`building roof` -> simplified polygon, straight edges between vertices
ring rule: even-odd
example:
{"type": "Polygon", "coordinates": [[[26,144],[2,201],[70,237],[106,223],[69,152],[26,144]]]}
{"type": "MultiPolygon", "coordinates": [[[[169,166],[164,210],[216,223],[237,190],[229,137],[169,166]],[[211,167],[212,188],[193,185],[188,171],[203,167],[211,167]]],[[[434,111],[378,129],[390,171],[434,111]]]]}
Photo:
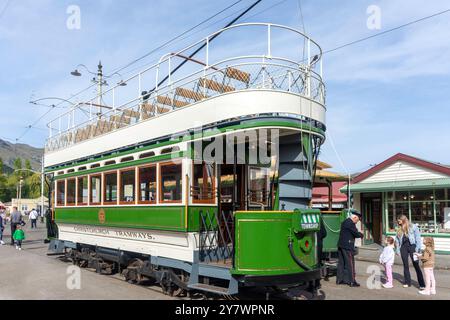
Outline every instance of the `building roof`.
{"type": "MultiPolygon", "coordinates": [[[[352,184],[350,188],[350,192],[378,192],[394,190],[399,191],[406,190],[414,190],[436,188],[446,188],[450,187],[450,178],[445,179],[430,179],[422,180],[400,181],[379,182],[375,183],[362,183],[352,184]]],[[[341,193],[347,193],[347,187],[345,186],[339,189],[341,193]]]]}
{"type": "MultiPolygon", "coordinates": [[[[329,200],[328,195],[328,191],[329,193],[328,187],[315,187],[313,188],[312,197],[312,202],[315,203],[328,203],[329,200]]],[[[344,182],[333,182],[332,185],[332,197],[333,203],[336,203],[347,202],[347,196],[344,194],[340,193],[340,188],[347,184],[344,182]]]]}
{"type": "Polygon", "coordinates": [[[379,164],[364,172],[356,176],[351,182],[355,184],[360,182],[375,174],[380,171],[389,166],[399,161],[402,161],[440,173],[446,175],[450,176],[450,167],[418,158],[407,155],[406,154],[398,153],[379,164]]]}
{"type": "Polygon", "coordinates": [[[318,169],[322,170],[323,169],[328,169],[333,167],[327,163],[323,162],[324,161],[317,160],[316,164],[317,168],[318,169]]]}

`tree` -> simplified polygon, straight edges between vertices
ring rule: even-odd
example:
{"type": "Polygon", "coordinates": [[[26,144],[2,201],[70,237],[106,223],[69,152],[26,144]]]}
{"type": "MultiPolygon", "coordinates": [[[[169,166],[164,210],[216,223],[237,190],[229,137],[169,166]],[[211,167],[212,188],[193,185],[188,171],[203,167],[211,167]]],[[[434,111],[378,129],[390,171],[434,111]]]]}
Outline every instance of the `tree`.
{"type": "Polygon", "coordinates": [[[21,158],[16,158],[14,161],[14,170],[21,170],[22,168],[22,162],[21,158]]]}
{"type": "Polygon", "coordinates": [[[4,174],[3,173],[3,161],[1,157],[0,159],[0,175],[4,174]]]}

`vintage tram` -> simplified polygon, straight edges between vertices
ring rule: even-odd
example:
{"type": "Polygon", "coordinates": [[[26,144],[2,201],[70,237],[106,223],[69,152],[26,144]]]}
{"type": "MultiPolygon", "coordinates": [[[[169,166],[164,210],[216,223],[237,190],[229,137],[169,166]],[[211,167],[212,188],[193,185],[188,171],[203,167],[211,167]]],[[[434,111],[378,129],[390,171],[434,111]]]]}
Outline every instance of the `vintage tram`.
{"type": "Polygon", "coordinates": [[[45,172],[52,185],[54,221],[58,230],[49,247],[56,252],[65,252],[77,265],[95,268],[102,273],[120,272],[131,282],[147,278],[155,279],[168,294],[197,290],[227,295],[237,294],[242,286],[290,286],[307,285],[314,291],[322,275],[316,251],[320,212],[309,209],[317,157],[325,136],[325,90],[322,78],[322,50],[311,38],[292,28],[268,23],[244,23],[223,29],[178,52],[165,55],[157,63],[86,102],[80,103],[48,124],[50,132],[45,151],[45,172]],[[189,54],[198,47],[202,47],[201,57],[189,54]],[[183,70],[176,73],[181,62],[183,70]]]}

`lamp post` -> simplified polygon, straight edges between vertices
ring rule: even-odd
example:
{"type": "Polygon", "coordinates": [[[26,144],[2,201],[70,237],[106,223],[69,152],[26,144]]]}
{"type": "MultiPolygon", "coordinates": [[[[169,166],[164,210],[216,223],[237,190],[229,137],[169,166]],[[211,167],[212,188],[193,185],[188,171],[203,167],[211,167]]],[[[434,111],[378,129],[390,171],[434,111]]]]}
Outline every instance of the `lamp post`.
{"type": "MultiPolygon", "coordinates": [[[[36,173],[34,174],[39,174],[41,178],[41,200],[40,198],[41,206],[41,214],[45,213],[44,212],[44,177],[45,179],[44,170],[44,163],[43,158],[42,156],[41,171],[41,172],[36,171],[31,169],[17,169],[13,171],[15,172],[26,171],[36,173]]],[[[18,206],[20,210],[21,194],[21,190],[23,181],[24,181],[22,176],[20,176],[19,190],[18,193],[18,206]]]]}
{"type": "Polygon", "coordinates": [[[19,210],[21,210],[20,203],[21,205],[21,201],[22,189],[23,177],[21,176],[20,175],[19,186],[18,202],[17,205],[19,210]]]}
{"type": "Polygon", "coordinates": [[[73,72],[69,73],[73,76],[80,77],[82,75],[78,68],[82,67],[89,73],[97,76],[92,79],[93,83],[97,84],[97,95],[98,113],[99,119],[102,115],[102,111],[101,103],[103,92],[103,86],[107,86],[109,85],[105,79],[111,78],[115,75],[121,76],[122,80],[116,85],[123,86],[127,86],[126,82],[123,81],[123,77],[120,73],[116,72],[110,75],[103,75],[103,66],[100,60],[97,69],[97,73],[93,72],[87,67],[83,64],[79,64],[73,72]]]}

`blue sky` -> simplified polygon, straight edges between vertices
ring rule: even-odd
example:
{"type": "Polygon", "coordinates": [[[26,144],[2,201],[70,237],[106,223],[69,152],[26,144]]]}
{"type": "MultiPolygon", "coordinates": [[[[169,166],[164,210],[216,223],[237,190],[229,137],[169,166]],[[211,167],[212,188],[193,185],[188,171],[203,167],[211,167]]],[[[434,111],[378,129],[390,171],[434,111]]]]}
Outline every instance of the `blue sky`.
{"type": "MultiPolygon", "coordinates": [[[[20,136],[19,142],[41,147],[47,135],[45,124],[62,110],[54,110],[29,130],[25,129],[49,109],[28,104],[29,99],[53,96],[67,98],[90,85],[88,77],[74,78],[68,73],[81,63],[95,71],[98,60],[102,60],[106,73],[123,66],[232,3],[224,0],[161,1],[129,0],[69,0],[0,0],[0,109],[0,137],[13,142],[20,136]],[[81,30],[68,30],[65,23],[69,16],[66,12],[68,5],[78,5],[81,10],[81,30]]],[[[396,153],[400,152],[450,165],[450,108],[448,94],[450,90],[450,13],[443,15],[331,53],[324,56],[324,75],[327,86],[327,121],[329,137],[322,151],[321,159],[334,165],[336,171],[362,171],[396,153]],[[342,166],[331,141],[342,159],[342,166]]],[[[421,1],[417,0],[301,0],[306,32],[326,50],[450,8],[448,0],[421,1]],[[366,11],[369,5],[377,5],[381,10],[381,30],[369,30],[366,23],[369,16],[366,11]]],[[[278,23],[301,28],[297,0],[286,0],[269,10],[263,10],[280,2],[279,0],[263,0],[243,21],[278,23]]],[[[168,51],[181,48],[190,41],[197,40],[221,27],[230,20],[227,16],[251,4],[253,0],[244,0],[235,7],[200,28],[191,37],[158,52],[124,71],[125,72],[150,63],[168,51]]]]}

